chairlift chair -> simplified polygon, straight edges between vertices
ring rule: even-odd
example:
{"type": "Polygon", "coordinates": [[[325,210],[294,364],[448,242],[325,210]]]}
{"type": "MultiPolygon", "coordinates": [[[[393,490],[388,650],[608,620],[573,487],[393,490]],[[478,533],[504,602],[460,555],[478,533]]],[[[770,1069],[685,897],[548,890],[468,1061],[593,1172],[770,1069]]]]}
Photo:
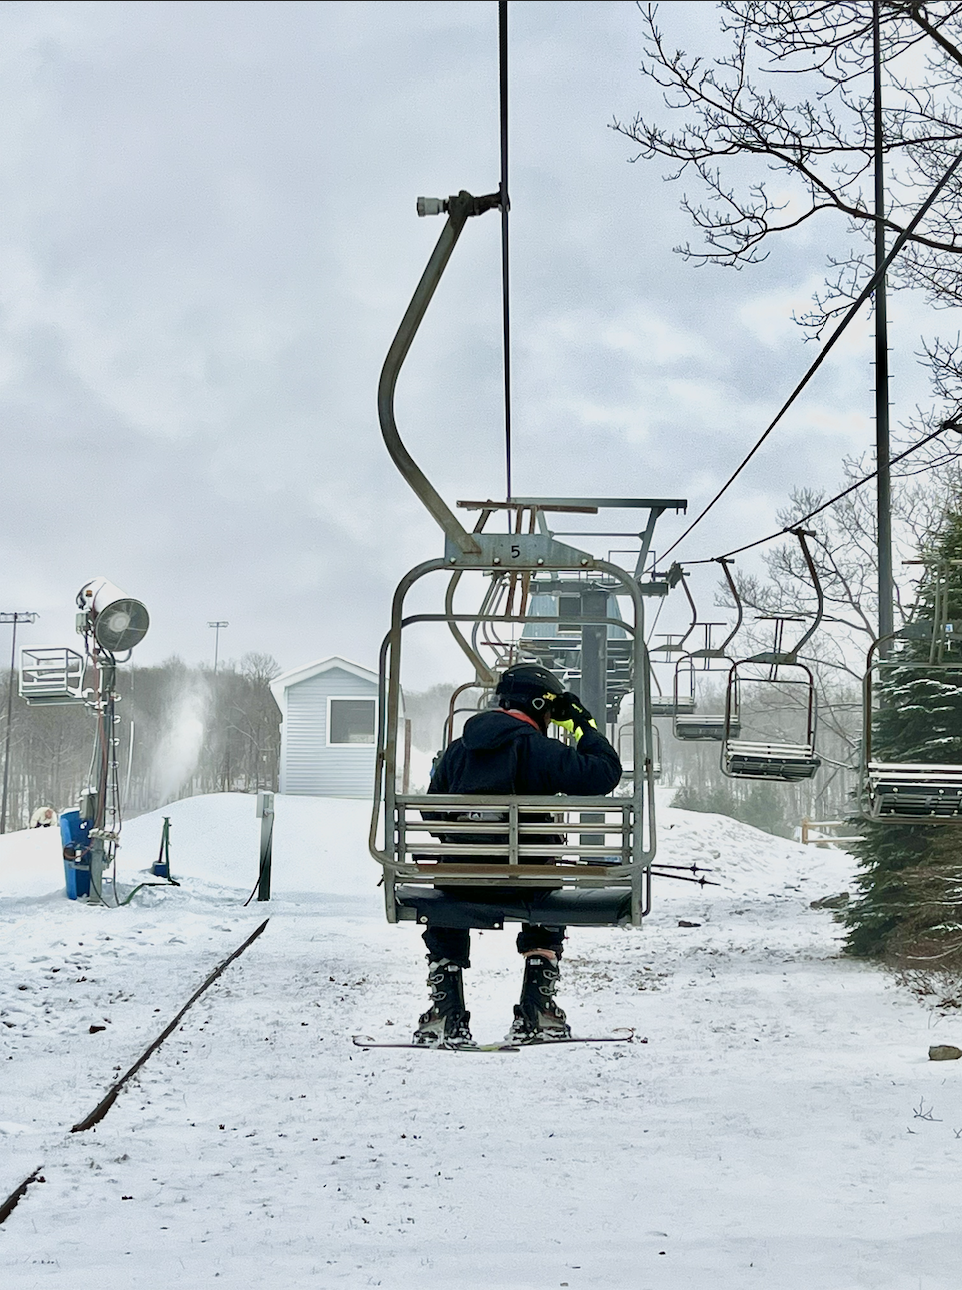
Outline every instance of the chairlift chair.
{"type": "MultiPolygon", "coordinates": [[[[663,661],[669,664],[675,656],[684,657],[686,650],[686,643],[695,629],[697,621],[697,609],[688,586],[686,572],[676,561],[670,568],[665,578],[670,589],[680,584],[688,601],[691,615],[690,621],[684,633],[669,633],[659,634],[660,643],[650,647],[653,663],[663,661]]],[[[677,672],[673,669],[671,676],[671,687],[667,695],[662,689],[657,672],[653,670],[656,692],[652,697],[652,716],[675,718],[678,713],[689,716],[694,715],[695,705],[694,690],[679,689],[677,685],[677,672]]]]}
{"type": "Polygon", "coordinates": [[[948,566],[936,566],[933,622],[912,622],[890,636],[874,641],[869,649],[863,688],[863,727],[860,808],[864,817],[883,823],[962,824],[962,764],[891,761],[876,757],[873,752],[874,724],[878,699],[884,701],[884,691],[879,695],[880,683],[897,680],[904,685],[915,679],[933,681],[943,687],[948,685],[962,695],[962,657],[960,651],[959,625],[948,620],[948,566]],[[929,659],[921,660],[887,656],[890,648],[910,640],[929,644],[929,659]]]}
{"type": "Polygon", "coordinates": [[[378,394],[379,421],[384,441],[398,469],[446,534],[444,556],[420,564],[402,578],[393,597],[391,623],[380,652],[375,788],[368,849],[383,871],[387,920],[413,920],[460,927],[501,927],[506,920],[591,926],[638,925],[648,909],[655,842],[649,662],[643,635],[643,599],[637,574],[558,540],[548,528],[547,517],[556,511],[594,515],[602,508],[644,508],[649,518],[637,565],[644,561],[655,520],[665,509],[684,510],[686,502],[665,499],[523,498],[463,504],[481,513],[470,533],[427,480],[402,443],[395,420],[394,393],[400,369],[447,262],[468,218],[500,206],[500,193],[478,198],[463,192],[444,201],[419,199],[419,211],[448,214],[447,221],[384,362],[378,394]],[[529,579],[537,575],[601,579],[631,603],[630,618],[615,623],[632,641],[633,764],[647,769],[635,778],[630,797],[411,794],[397,790],[402,643],[408,628],[421,623],[446,624],[473,665],[479,684],[492,685],[495,671],[461,629],[469,624],[495,623],[502,643],[528,620],[521,606],[482,600],[481,608],[458,610],[454,592],[466,575],[485,575],[495,580],[506,571],[529,579]],[[438,611],[407,614],[406,596],[423,579],[438,572],[448,574],[448,591],[438,611]],[[507,518],[507,533],[489,530],[498,517],[507,518]],[[539,845],[539,835],[553,836],[539,845]]]}
{"type": "MultiPolygon", "coordinates": [[[[634,774],[633,749],[634,732],[632,719],[618,725],[616,732],[616,746],[623,769],[623,779],[632,779],[634,774]]],[[[652,761],[651,774],[656,783],[662,778],[662,752],[661,735],[659,727],[652,725],[652,761]]]]}
{"type": "Polygon", "coordinates": [[[784,647],[785,624],[803,620],[797,615],[764,615],[759,620],[774,622],[774,649],[731,663],[726,688],[725,721],[720,768],[730,778],[755,779],[790,783],[812,778],[822,764],[816,750],[817,702],[814,676],[810,668],[798,660],[798,654],[820,625],[824,606],[820,580],[806,540],[812,534],[807,530],[795,529],[815,590],[817,606],[813,622],[790,650],[784,647]],[[790,740],[780,737],[744,737],[746,724],[745,689],[763,685],[775,688],[802,719],[801,739],[790,740]]]}
{"type": "Polygon", "coordinates": [[[737,738],[740,732],[737,701],[730,716],[726,716],[724,701],[719,699],[720,712],[706,711],[699,702],[698,677],[705,674],[727,675],[734,660],[728,655],[728,650],[742,623],[743,613],[740,597],[728,566],[732,562],[725,558],[719,558],[737,609],[736,623],[720,645],[712,646],[713,628],[725,626],[716,622],[695,623],[704,631],[704,645],[700,648],[681,655],[676,663],[673,685],[674,705],[672,731],[675,738],[684,741],[720,741],[729,736],[737,738]]]}

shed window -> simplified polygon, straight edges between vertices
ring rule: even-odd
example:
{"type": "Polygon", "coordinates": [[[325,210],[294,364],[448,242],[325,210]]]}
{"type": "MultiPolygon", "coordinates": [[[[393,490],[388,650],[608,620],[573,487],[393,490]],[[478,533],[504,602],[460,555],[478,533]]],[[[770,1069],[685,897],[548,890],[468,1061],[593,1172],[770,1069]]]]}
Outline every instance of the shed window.
{"type": "Polygon", "coordinates": [[[375,735],[375,699],[345,699],[331,698],[330,703],[329,744],[373,744],[375,735]]]}

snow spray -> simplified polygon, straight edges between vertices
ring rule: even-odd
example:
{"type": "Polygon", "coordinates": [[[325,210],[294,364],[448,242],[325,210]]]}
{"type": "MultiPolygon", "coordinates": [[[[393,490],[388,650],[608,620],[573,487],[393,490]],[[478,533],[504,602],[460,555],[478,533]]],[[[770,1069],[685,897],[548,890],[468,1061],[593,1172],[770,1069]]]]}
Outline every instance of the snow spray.
{"type": "Polygon", "coordinates": [[[179,696],[170,716],[169,724],[157,748],[153,761],[152,772],[161,801],[172,801],[196,770],[204,742],[205,729],[210,696],[205,687],[194,686],[179,696]]]}

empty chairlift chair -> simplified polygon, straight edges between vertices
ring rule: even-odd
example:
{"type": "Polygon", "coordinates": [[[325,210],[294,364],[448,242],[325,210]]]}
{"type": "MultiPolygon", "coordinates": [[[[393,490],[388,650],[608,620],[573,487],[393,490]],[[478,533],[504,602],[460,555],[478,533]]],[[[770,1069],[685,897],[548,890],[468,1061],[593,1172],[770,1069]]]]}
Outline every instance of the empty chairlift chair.
{"type": "MultiPolygon", "coordinates": [[[[634,726],[632,697],[629,695],[623,700],[616,724],[614,745],[622,763],[623,779],[630,780],[634,775],[634,726]]],[[[662,747],[660,730],[653,723],[652,728],[652,765],[651,769],[652,777],[657,783],[662,778],[662,747]]]]}
{"type": "Polygon", "coordinates": [[[823,599],[819,577],[805,539],[812,534],[800,529],[793,531],[800,542],[816,594],[817,609],[812,624],[791,650],[784,649],[785,624],[803,620],[797,615],[762,616],[775,624],[773,649],[733,663],[728,674],[721,767],[725,776],[794,783],[814,776],[822,762],[816,750],[817,702],[814,677],[810,668],[798,660],[798,653],[817,629],[822,619],[823,599]]]}
{"type": "Polygon", "coordinates": [[[679,714],[690,716],[695,712],[694,688],[679,688],[677,671],[674,667],[667,678],[659,678],[658,663],[671,663],[673,659],[686,657],[686,644],[696,627],[697,610],[686,580],[686,573],[677,562],[672,564],[666,576],[669,589],[681,584],[688,601],[692,617],[684,634],[663,634],[658,637],[663,643],[651,647],[652,663],[652,675],[655,688],[651,698],[651,713],[653,717],[669,717],[673,719],[679,714]],[[666,679],[666,687],[662,689],[661,679],[666,679]]]}
{"type": "Polygon", "coordinates": [[[674,679],[674,706],[672,730],[675,738],[684,741],[722,741],[728,736],[737,738],[740,732],[736,692],[732,713],[727,716],[725,695],[728,675],[734,660],[728,655],[728,649],[742,623],[742,604],[728,567],[730,561],[719,557],[738,613],[734,626],[718,647],[712,645],[713,629],[726,624],[707,622],[696,624],[704,630],[704,643],[702,648],[683,654],[676,663],[674,679]]]}
{"type": "Polygon", "coordinates": [[[875,641],[869,649],[864,684],[861,807],[864,817],[884,823],[962,824],[962,647],[956,633],[962,624],[949,622],[947,614],[951,586],[946,565],[928,571],[935,581],[932,621],[912,622],[892,636],[875,641]],[[918,756],[922,747],[928,752],[935,745],[952,761],[918,756]],[[919,709],[926,713],[924,730],[917,725],[919,709]]]}

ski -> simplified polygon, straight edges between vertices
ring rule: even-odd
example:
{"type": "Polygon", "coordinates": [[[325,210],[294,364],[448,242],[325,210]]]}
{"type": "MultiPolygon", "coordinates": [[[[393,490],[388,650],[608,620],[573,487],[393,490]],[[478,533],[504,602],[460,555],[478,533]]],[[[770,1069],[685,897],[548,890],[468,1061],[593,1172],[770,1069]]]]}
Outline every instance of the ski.
{"type": "Polygon", "coordinates": [[[557,1046],[571,1044],[626,1043],[647,1043],[647,1038],[637,1039],[632,1028],[625,1028],[604,1036],[572,1036],[560,1039],[544,1040],[532,1040],[522,1043],[507,1041],[486,1044],[464,1045],[426,1045],[403,1041],[379,1041],[368,1035],[352,1035],[352,1044],[363,1049],[412,1049],[422,1051],[439,1051],[467,1053],[517,1052],[525,1048],[557,1046]]]}
{"type": "Polygon", "coordinates": [[[535,1039],[519,1042],[518,1048],[537,1047],[547,1047],[568,1044],[630,1043],[647,1043],[647,1037],[636,1038],[634,1030],[630,1027],[613,1031],[610,1035],[600,1036],[571,1036],[559,1039],[549,1039],[545,1040],[535,1039]]]}
{"type": "Polygon", "coordinates": [[[436,1051],[476,1053],[497,1052],[519,1052],[519,1046],[505,1041],[487,1044],[461,1045],[449,1044],[431,1045],[402,1041],[379,1041],[368,1035],[352,1035],[352,1044],[363,1049],[412,1049],[422,1051],[436,1051]]]}

